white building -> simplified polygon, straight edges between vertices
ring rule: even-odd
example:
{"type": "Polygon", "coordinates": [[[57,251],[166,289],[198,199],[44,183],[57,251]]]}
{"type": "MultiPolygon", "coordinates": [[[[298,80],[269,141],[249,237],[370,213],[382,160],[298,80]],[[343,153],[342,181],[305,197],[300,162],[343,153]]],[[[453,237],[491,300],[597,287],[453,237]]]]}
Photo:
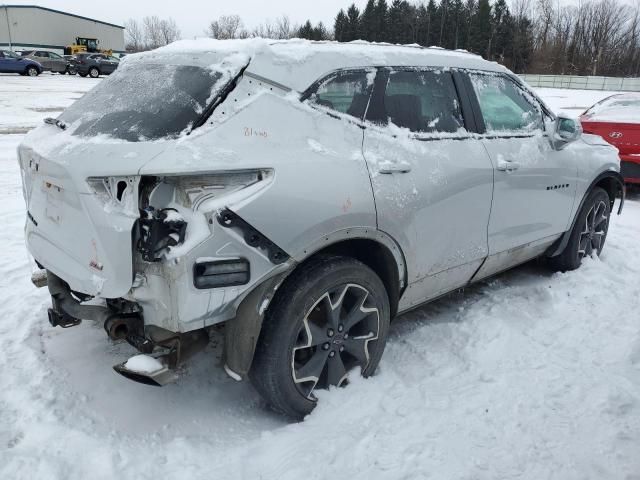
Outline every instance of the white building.
{"type": "Polygon", "coordinates": [[[99,40],[99,49],[111,49],[116,53],[124,53],[124,27],[117,25],[81,16],[52,9],[33,5],[0,5],[0,48],[10,49],[16,51],[31,49],[43,49],[62,54],[65,46],[75,43],[76,37],[95,38],[99,40]]]}

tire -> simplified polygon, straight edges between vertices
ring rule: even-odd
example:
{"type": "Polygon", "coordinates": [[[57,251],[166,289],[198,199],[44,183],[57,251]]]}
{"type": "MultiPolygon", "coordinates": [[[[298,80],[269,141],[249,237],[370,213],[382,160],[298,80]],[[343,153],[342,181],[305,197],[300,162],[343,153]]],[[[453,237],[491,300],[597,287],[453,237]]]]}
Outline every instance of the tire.
{"type": "Polygon", "coordinates": [[[363,376],[368,377],[374,373],[381,359],[386,343],[390,319],[390,307],[387,293],[381,280],[369,267],[354,259],[335,256],[321,256],[302,266],[286,280],[266,313],[250,373],[251,382],[273,409],[299,421],[316,407],[317,399],[312,392],[333,385],[344,386],[348,381],[347,372],[359,366],[363,376]]]}
{"type": "Polygon", "coordinates": [[[28,66],[25,71],[25,73],[27,76],[34,77],[39,75],[40,73],[36,67],[32,66],[28,66]]]}
{"type": "Polygon", "coordinates": [[[549,259],[550,266],[557,271],[570,271],[579,268],[585,256],[600,255],[604,247],[608,230],[611,207],[609,196],[605,190],[596,186],[588,195],[577,217],[568,242],[562,253],[549,259]]]}
{"type": "Polygon", "coordinates": [[[92,78],[98,78],[100,74],[99,70],[95,67],[91,67],[88,72],[89,76],[92,78]]]}

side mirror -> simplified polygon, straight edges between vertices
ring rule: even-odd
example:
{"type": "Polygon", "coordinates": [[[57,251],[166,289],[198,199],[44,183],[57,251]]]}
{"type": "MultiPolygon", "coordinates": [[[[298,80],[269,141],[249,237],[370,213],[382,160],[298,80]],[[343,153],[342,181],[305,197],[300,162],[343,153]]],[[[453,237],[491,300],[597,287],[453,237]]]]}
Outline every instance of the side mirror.
{"type": "Polygon", "coordinates": [[[583,132],[582,126],[578,120],[573,119],[566,117],[558,116],[555,123],[554,131],[552,135],[552,143],[555,149],[559,150],[563,148],[568,144],[575,141],[580,138],[583,132]]]}

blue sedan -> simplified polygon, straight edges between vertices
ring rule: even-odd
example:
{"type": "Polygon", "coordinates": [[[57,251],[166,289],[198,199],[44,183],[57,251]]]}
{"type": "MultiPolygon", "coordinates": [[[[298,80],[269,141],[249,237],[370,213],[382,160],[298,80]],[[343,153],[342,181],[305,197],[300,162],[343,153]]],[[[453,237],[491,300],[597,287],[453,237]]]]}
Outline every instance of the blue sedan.
{"type": "Polygon", "coordinates": [[[0,73],[17,73],[21,75],[36,76],[43,72],[43,68],[41,64],[35,61],[22,57],[11,51],[7,50],[0,50],[0,73]]]}

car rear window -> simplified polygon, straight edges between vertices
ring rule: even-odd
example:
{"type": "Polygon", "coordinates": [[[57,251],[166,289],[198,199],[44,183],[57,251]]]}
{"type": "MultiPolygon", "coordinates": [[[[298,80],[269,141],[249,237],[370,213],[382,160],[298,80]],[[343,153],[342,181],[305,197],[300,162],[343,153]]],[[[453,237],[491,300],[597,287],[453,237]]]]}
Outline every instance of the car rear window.
{"type": "Polygon", "coordinates": [[[223,64],[208,68],[187,65],[149,64],[134,64],[121,66],[109,77],[66,110],[59,119],[70,125],[71,134],[82,136],[95,136],[102,135],[133,142],[175,137],[191,129],[201,118],[227,84],[233,80],[243,67],[237,64],[227,66],[223,64]]]}

